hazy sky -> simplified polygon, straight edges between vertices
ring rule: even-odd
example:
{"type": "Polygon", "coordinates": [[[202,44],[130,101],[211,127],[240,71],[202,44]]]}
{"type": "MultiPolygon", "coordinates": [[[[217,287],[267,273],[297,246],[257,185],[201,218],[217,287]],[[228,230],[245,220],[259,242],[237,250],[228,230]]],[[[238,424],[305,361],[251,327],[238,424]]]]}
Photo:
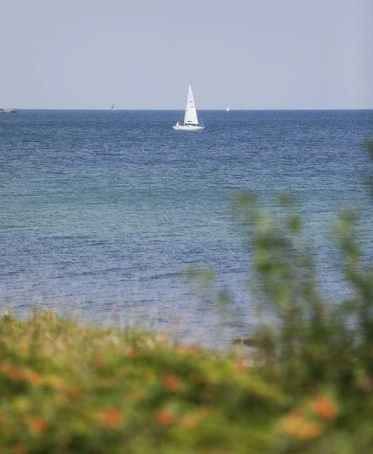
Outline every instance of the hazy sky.
{"type": "Polygon", "coordinates": [[[106,109],[113,103],[119,109],[184,109],[188,82],[192,85],[198,109],[224,109],[229,103],[233,109],[373,108],[373,0],[93,0],[0,0],[0,107],[106,109]]]}

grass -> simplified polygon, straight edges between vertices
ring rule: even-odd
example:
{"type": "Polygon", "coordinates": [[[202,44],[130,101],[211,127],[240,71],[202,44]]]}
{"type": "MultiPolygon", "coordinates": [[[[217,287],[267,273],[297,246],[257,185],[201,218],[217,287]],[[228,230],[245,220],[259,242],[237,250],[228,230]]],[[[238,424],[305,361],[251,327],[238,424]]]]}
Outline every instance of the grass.
{"type": "Polygon", "coordinates": [[[362,447],[359,452],[368,454],[368,446],[372,446],[373,380],[364,380],[354,391],[355,398],[360,394],[361,414],[355,413],[355,406],[351,404],[351,390],[345,397],[329,383],[309,390],[295,397],[263,371],[263,363],[250,360],[240,352],[221,353],[194,346],[181,345],[161,334],[77,324],[50,311],[32,314],[28,320],[22,321],[6,313],[0,321],[0,453],[30,453],[215,453],[355,453],[358,445],[362,447]]]}
{"type": "Polygon", "coordinates": [[[281,392],[262,380],[241,361],[192,346],[177,345],[164,335],[80,325],[49,312],[34,313],[27,321],[20,321],[7,313],[0,322],[0,423],[0,452],[5,453],[184,453],[269,452],[273,439],[269,434],[274,430],[276,417],[281,411],[281,392]]]}

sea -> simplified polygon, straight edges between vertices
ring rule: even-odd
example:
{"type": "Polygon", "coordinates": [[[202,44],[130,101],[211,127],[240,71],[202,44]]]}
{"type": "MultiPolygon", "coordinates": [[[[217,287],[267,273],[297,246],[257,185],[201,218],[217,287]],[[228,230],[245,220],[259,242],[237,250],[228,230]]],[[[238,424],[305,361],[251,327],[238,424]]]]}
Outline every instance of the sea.
{"type": "Polygon", "coordinates": [[[325,298],[338,302],[350,291],[343,280],[339,253],[332,234],[333,226],[344,208],[351,205],[359,213],[358,228],[362,248],[368,261],[373,262],[373,197],[366,182],[373,167],[363,144],[373,133],[373,110],[199,111],[199,118],[205,125],[204,132],[173,131],[172,125],[183,118],[182,111],[100,110],[19,110],[13,114],[0,114],[0,311],[11,311],[20,317],[28,317],[32,310],[54,310],[63,315],[102,325],[137,326],[167,333],[184,341],[213,345],[227,345],[235,338],[247,335],[257,322],[257,307],[261,297],[253,289],[252,251],[234,216],[233,199],[247,190],[255,193],[265,209],[278,210],[277,194],[286,192],[294,197],[296,209],[303,217],[305,234],[310,243],[317,268],[317,284],[325,298]],[[200,285],[204,275],[213,277],[212,288],[200,285]],[[224,307],[216,296],[220,291],[229,296],[224,307]],[[195,279],[186,278],[186,270],[199,270],[195,279]]]}

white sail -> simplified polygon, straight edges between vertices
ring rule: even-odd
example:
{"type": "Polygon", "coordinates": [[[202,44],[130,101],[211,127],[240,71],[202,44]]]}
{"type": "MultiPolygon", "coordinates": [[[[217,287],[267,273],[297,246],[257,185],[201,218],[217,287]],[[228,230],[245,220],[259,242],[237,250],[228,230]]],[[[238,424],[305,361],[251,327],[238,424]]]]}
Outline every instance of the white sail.
{"type": "Polygon", "coordinates": [[[201,131],[204,129],[204,125],[198,123],[198,119],[192,91],[191,86],[189,84],[188,89],[184,118],[184,123],[177,122],[173,127],[174,130],[187,131],[201,131]]]}
{"type": "Polygon", "coordinates": [[[198,121],[196,109],[192,91],[191,86],[192,85],[189,85],[188,90],[186,104],[184,119],[184,124],[193,124],[197,125],[198,121]]]}

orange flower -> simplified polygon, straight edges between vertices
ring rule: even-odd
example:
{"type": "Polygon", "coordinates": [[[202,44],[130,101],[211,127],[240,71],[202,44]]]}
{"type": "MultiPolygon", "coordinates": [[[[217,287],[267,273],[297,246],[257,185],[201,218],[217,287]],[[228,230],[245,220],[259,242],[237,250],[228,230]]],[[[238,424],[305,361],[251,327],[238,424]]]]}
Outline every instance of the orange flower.
{"type": "Polygon", "coordinates": [[[23,351],[27,351],[29,350],[29,346],[26,342],[22,342],[20,345],[20,349],[23,351]]]}
{"type": "Polygon", "coordinates": [[[338,409],[336,405],[329,397],[325,396],[320,396],[311,402],[311,407],[315,414],[324,419],[328,420],[332,420],[336,418],[338,414],[338,409]]]}
{"type": "Polygon", "coordinates": [[[123,419],[123,415],[122,415],[121,411],[113,407],[108,407],[101,415],[101,422],[104,427],[113,428],[118,427],[121,423],[123,419]]]}
{"type": "Polygon", "coordinates": [[[174,374],[168,374],[162,377],[162,382],[165,387],[169,390],[174,391],[178,391],[181,387],[181,383],[178,377],[174,374]]]}
{"type": "Polygon", "coordinates": [[[42,417],[26,416],[25,421],[27,425],[33,432],[38,433],[42,433],[46,431],[48,429],[49,425],[47,420],[42,417]]]}
{"type": "Polygon", "coordinates": [[[102,359],[100,357],[96,356],[92,359],[93,364],[97,367],[101,367],[103,363],[102,359]]]}
{"type": "Polygon", "coordinates": [[[306,420],[302,415],[297,412],[293,412],[283,418],[280,422],[280,428],[282,432],[291,437],[297,439],[303,439],[303,440],[316,438],[321,435],[322,431],[322,427],[319,422],[310,421],[306,420]]]}
{"type": "Polygon", "coordinates": [[[175,422],[175,415],[173,411],[165,409],[166,410],[161,410],[157,415],[156,419],[159,425],[166,426],[168,426],[175,422]]]}
{"type": "Polygon", "coordinates": [[[237,372],[245,372],[248,368],[247,364],[243,361],[238,361],[240,362],[236,363],[235,367],[237,372]]]}
{"type": "Polygon", "coordinates": [[[9,377],[16,381],[21,381],[25,379],[25,374],[23,370],[19,368],[11,366],[9,370],[7,371],[9,377]]]}
{"type": "Polygon", "coordinates": [[[43,379],[41,375],[34,371],[30,370],[28,372],[27,370],[26,376],[29,382],[33,385],[37,386],[42,384],[43,383],[43,379]]]}
{"type": "Polygon", "coordinates": [[[79,397],[81,394],[81,389],[75,386],[71,386],[71,387],[66,388],[66,391],[69,396],[75,398],[79,397]]]}
{"type": "Polygon", "coordinates": [[[6,361],[0,363],[0,373],[2,373],[6,375],[10,378],[14,380],[19,381],[25,380],[26,371],[21,368],[14,366],[6,361]]]}
{"type": "Polygon", "coordinates": [[[21,442],[14,445],[13,450],[14,454],[28,454],[29,451],[27,445],[25,445],[25,444],[21,442]]]}

